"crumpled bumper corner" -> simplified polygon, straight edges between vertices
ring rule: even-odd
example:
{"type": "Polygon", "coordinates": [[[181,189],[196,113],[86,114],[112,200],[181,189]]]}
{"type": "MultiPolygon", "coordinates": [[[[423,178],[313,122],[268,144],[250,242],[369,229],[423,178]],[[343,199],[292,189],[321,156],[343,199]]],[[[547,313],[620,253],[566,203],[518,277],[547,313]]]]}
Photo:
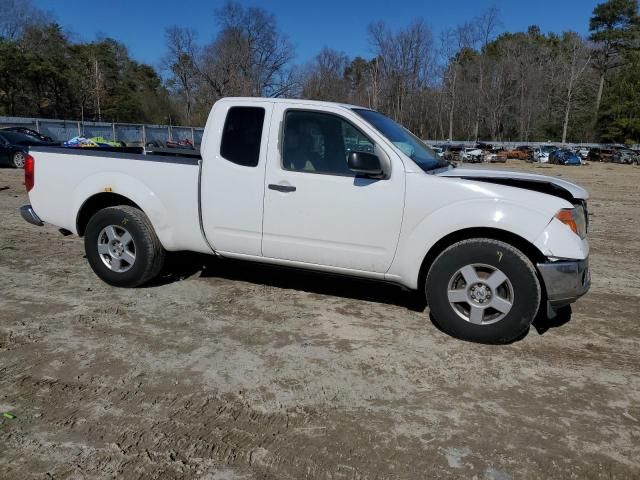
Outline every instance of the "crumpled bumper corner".
{"type": "Polygon", "coordinates": [[[589,291],[591,282],[588,258],[583,260],[566,260],[542,263],[538,263],[537,267],[544,282],[545,287],[549,304],[553,307],[561,307],[574,302],[589,291]]]}

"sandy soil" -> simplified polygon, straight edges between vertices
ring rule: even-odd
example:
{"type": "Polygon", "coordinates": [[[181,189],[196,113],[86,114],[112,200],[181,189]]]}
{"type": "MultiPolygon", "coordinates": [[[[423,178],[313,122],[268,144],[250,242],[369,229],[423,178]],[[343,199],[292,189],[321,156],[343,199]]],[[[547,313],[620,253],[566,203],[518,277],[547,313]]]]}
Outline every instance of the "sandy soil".
{"type": "Polygon", "coordinates": [[[109,478],[308,479],[461,478],[493,479],[542,478],[640,478],[640,167],[600,164],[581,167],[537,167],[513,161],[505,167],[566,177],[591,189],[592,291],[574,306],[571,317],[555,324],[540,324],[523,339],[509,346],[483,346],[452,339],[435,328],[421,299],[392,286],[218,261],[192,255],[175,255],[165,278],[148,288],[129,290],[111,288],[95,278],[84,258],[82,240],[61,236],[54,227],[29,226],[18,216],[17,207],[27,202],[20,171],[0,169],[0,412],[13,412],[15,419],[0,417],[0,478],[109,478]]]}

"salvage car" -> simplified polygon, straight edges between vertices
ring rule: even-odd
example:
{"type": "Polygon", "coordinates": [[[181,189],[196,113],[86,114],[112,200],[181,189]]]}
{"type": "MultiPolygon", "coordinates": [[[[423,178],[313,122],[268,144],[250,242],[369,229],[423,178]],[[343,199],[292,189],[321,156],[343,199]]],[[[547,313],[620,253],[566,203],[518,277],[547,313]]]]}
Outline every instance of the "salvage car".
{"type": "Polygon", "coordinates": [[[590,150],[590,148],[584,147],[580,147],[575,150],[575,153],[579,155],[582,160],[587,160],[589,156],[590,150]]]}
{"type": "Polygon", "coordinates": [[[639,158],[638,154],[634,151],[630,149],[621,149],[616,151],[613,155],[611,161],[614,163],[626,164],[630,164],[639,165],[639,158]]]}
{"type": "Polygon", "coordinates": [[[464,152],[464,145],[449,145],[446,149],[442,158],[448,161],[460,161],[464,152]]]}
{"type": "Polygon", "coordinates": [[[526,160],[531,161],[533,160],[534,156],[534,148],[530,146],[526,145],[517,146],[515,150],[522,152],[526,155],[526,160]]]}
{"type": "Polygon", "coordinates": [[[5,131],[12,132],[16,132],[20,133],[34,137],[43,142],[51,143],[55,142],[51,137],[43,134],[35,130],[26,127],[20,126],[13,126],[11,127],[4,127],[0,129],[0,132],[5,131]]]}
{"type": "Polygon", "coordinates": [[[558,148],[553,145],[544,145],[540,146],[534,148],[533,156],[533,160],[540,163],[548,163],[550,154],[558,148]]]}
{"type": "Polygon", "coordinates": [[[510,150],[506,150],[504,154],[505,154],[507,158],[511,159],[526,160],[529,158],[529,152],[516,148],[510,150]]]}
{"type": "Polygon", "coordinates": [[[431,145],[430,147],[436,154],[438,158],[444,158],[444,154],[445,152],[446,146],[435,145],[431,145]]]}
{"type": "Polygon", "coordinates": [[[592,148],[589,152],[587,158],[589,161],[610,162],[616,150],[609,148],[600,148],[592,148]]]}
{"type": "Polygon", "coordinates": [[[549,154],[549,163],[553,164],[564,165],[578,166],[582,165],[582,160],[576,153],[569,149],[558,149],[549,154]]]}
{"type": "Polygon", "coordinates": [[[483,160],[483,154],[482,150],[475,148],[465,148],[461,155],[462,161],[468,163],[481,163],[483,160]]]}
{"type": "Polygon", "coordinates": [[[472,341],[496,343],[510,342],[524,334],[540,310],[546,315],[580,298],[590,287],[587,232],[587,190],[565,180],[533,174],[474,168],[454,168],[409,131],[379,112],[362,107],[314,101],[265,98],[224,98],[214,104],[205,128],[200,159],[43,148],[33,148],[25,163],[25,183],[31,203],[19,209],[23,218],[34,225],[52,224],[83,238],[88,264],[105,283],[120,287],[137,287],[159,276],[167,251],[193,251],[230,258],[319,271],[395,283],[424,294],[433,320],[449,334],[472,341]],[[344,138],[358,136],[358,150],[347,145],[344,138]]]}
{"type": "Polygon", "coordinates": [[[11,131],[0,131],[0,164],[8,165],[17,168],[23,168],[26,157],[29,148],[35,146],[56,146],[60,143],[42,141],[32,136],[17,132],[11,131]]]}
{"type": "Polygon", "coordinates": [[[475,148],[477,148],[486,151],[490,151],[494,150],[494,145],[486,142],[477,142],[475,146],[475,148]]]}
{"type": "Polygon", "coordinates": [[[485,150],[484,156],[484,160],[489,163],[506,163],[507,159],[507,151],[502,147],[492,147],[491,149],[485,150]]]}

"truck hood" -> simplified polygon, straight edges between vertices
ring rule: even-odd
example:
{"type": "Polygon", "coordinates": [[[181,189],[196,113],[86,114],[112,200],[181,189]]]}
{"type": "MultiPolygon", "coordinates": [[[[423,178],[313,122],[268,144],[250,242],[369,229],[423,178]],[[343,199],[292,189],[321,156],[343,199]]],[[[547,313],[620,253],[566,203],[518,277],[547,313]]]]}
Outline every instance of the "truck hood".
{"type": "Polygon", "coordinates": [[[583,188],[575,184],[559,178],[542,175],[518,172],[506,170],[496,170],[465,168],[453,168],[436,174],[439,176],[459,178],[493,183],[536,191],[562,198],[569,201],[578,200],[587,200],[589,196],[588,192],[583,188]]]}

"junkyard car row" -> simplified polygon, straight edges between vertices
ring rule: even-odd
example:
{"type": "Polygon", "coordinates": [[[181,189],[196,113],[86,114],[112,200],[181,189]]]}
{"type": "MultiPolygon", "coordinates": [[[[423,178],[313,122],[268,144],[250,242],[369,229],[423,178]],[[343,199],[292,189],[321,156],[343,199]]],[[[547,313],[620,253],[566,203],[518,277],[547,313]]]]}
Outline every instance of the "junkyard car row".
{"type": "Polygon", "coordinates": [[[640,150],[630,148],[623,145],[601,146],[591,148],[582,146],[576,147],[571,147],[550,143],[529,145],[525,144],[514,147],[505,147],[500,144],[493,145],[485,142],[480,142],[471,147],[460,144],[431,144],[442,158],[451,161],[470,163],[486,163],[504,162],[508,159],[514,159],[533,162],[544,163],[550,162],[565,165],[581,165],[588,161],[610,162],[636,165],[640,164],[640,150]],[[556,152],[555,157],[551,155],[556,152]]]}

